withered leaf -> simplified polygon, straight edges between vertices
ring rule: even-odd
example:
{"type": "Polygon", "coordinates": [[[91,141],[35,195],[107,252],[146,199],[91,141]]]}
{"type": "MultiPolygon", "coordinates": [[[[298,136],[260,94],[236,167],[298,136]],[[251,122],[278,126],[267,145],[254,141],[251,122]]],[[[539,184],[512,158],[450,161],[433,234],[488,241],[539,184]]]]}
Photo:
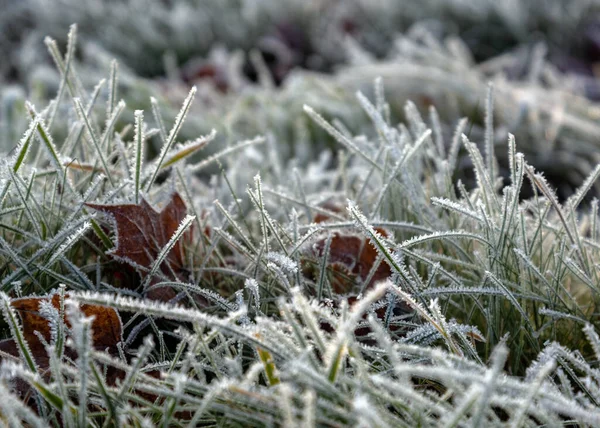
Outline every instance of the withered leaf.
{"type": "MultiPolygon", "coordinates": [[[[179,193],[174,193],[169,202],[159,213],[144,199],[138,204],[104,205],[87,203],[87,206],[109,214],[115,219],[117,230],[117,243],[116,248],[110,251],[111,255],[137,267],[149,268],[158,254],[174,233],[185,216],[187,211],[185,204],[179,193]]],[[[178,266],[183,265],[178,241],[168,257],[170,261],[178,266]]]]}
{"type": "MultiPolygon", "coordinates": [[[[353,279],[357,277],[364,281],[377,260],[378,254],[374,246],[363,236],[343,231],[333,231],[331,238],[328,258],[329,268],[333,275],[331,285],[334,292],[338,294],[346,294],[351,292],[354,284],[353,279]]],[[[376,269],[372,278],[366,288],[370,288],[377,282],[388,278],[391,274],[391,269],[386,262],[382,261],[376,269]]],[[[312,247],[314,255],[318,257],[323,257],[327,236],[317,240],[312,247]]],[[[342,207],[334,202],[329,201],[321,205],[323,209],[337,214],[343,212],[342,207]]],[[[317,213],[313,220],[317,223],[328,222],[330,217],[323,213],[317,213]]],[[[376,228],[377,232],[386,238],[388,234],[384,229],[376,228]]]]}
{"type": "MultiPolygon", "coordinates": [[[[46,358],[47,354],[43,344],[35,333],[35,331],[39,332],[46,342],[50,342],[51,334],[49,320],[40,314],[40,302],[49,301],[58,311],[60,306],[59,294],[45,297],[28,297],[11,300],[11,305],[17,312],[21,318],[23,334],[36,360],[46,358]]],[[[92,324],[92,339],[94,348],[102,351],[106,350],[113,355],[117,353],[117,345],[122,339],[122,325],[119,315],[113,308],[96,305],[82,304],[79,309],[87,317],[94,317],[92,324]]],[[[64,322],[70,328],[71,324],[67,315],[64,322]]],[[[69,298],[67,293],[64,298],[69,298]]]]}
{"type": "MultiPolygon", "coordinates": [[[[359,299],[355,294],[354,281],[357,277],[365,281],[378,258],[378,252],[369,240],[361,235],[347,231],[338,230],[331,232],[331,239],[327,267],[332,273],[331,287],[335,293],[346,295],[350,306],[355,305],[359,299]]],[[[389,302],[375,309],[375,315],[381,320],[387,322],[387,317],[397,317],[410,316],[411,310],[405,302],[389,302]]],[[[320,206],[326,212],[320,212],[315,215],[314,222],[319,223],[328,222],[331,218],[326,211],[336,214],[344,213],[341,205],[333,201],[328,201],[320,206]]],[[[365,289],[371,288],[374,284],[391,276],[391,267],[382,259],[365,289]]],[[[362,322],[354,331],[355,337],[364,344],[373,346],[377,343],[370,337],[371,331],[369,326],[362,322]]],[[[323,258],[327,235],[317,240],[312,247],[313,255],[323,258]]],[[[323,330],[330,333],[334,331],[334,326],[323,320],[319,323],[323,330]]],[[[388,232],[381,228],[374,228],[382,237],[389,237],[388,232]]],[[[396,334],[399,330],[398,326],[389,325],[389,331],[396,334]]],[[[333,308],[338,308],[339,301],[333,301],[333,308]]],[[[363,321],[367,320],[367,314],[364,314],[363,321]]]]}
{"type": "MultiPolygon", "coordinates": [[[[339,232],[333,232],[329,249],[329,268],[334,272],[334,277],[331,285],[334,291],[339,294],[343,294],[352,291],[352,277],[358,277],[363,281],[367,278],[370,271],[377,259],[378,253],[371,243],[365,237],[339,232]]],[[[377,268],[371,280],[367,285],[367,289],[377,282],[387,278],[392,274],[389,266],[386,262],[382,261],[377,268]]],[[[313,247],[318,257],[324,257],[324,252],[326,237],[317,241],[313,247]]]]}
{"type": "MultiPolygon", "coordinates": [[[[45,380],[49,380],[50,376],[49,369],[49,357],[44,345],[36,333],[36,330],[48,344],[51,339],[51,328],[48,320],[40,312],[40,305],[42,301],[50,302],[53,307],[58,311],[60,307],[60,297],[57,293],[51,296],[18,298],[11,301],[11,305],[19,315],[21,322],[21,327],[24,338],[27,342],[32,355],[39,369],[45,380]]],[[[82,304],[79,309],[87,317],[94,317],[92,324],[92,346],[99,351],[106,351],[112,355],[117,355],[117,344],[122,341],[122,324],[119,315],[113,308],[96,305],[82,304]]],[[[13,390],[24,402],[37,411],[37,403],[32,399],[33,390],[29,383],[20,378],[16,378],[13,383],[13,390]]],[[[18,359],[20,355],[16,344],[13,339],[0,340],[0,351],[18,359]]],[[[106,380],[109,385],[114,385],[117,378],[123,378],[122,374],[113,368],[108,366],[106,373],[106,380]]],[[[76,351],[67,347],[64,354],[73,360],[77,358],[76,351]]],[[[68,316],[65,316],[65,324],[71,329],[71,323],[68,316]]],[[[0,353],[0,360],[4,357],[0,353]]],[[[69,298],[67,293],[64,298],[69,298]]]]}
{"type": "MultiPolygon", "coordinates": [[[[175,232],[188,212],[183,200],[179,194],[175,192],[166,206],[158,213],[143,197],[139,204],[106,205],[94,204],[85,204],[90,207],[111,215],[115,220],[117,241],[116,248],[109,251],[110,255],[117,260],[127,263],[140,271],[146,271],[150,269],[157,256],[175,232]]],[[[184,262],[183,247],[180,239],[173,247],[161,267],[162,273],[169,278],[175,280],[183,280],[184,262]]],[[[167,288],[156,289],[156,295],[148,295],[147,297],[159,300],[168,300],[177,294],[171,289],[167,288]]],[[[182,237],[185,239],[191,237],[190,230],[182,237]]]]}

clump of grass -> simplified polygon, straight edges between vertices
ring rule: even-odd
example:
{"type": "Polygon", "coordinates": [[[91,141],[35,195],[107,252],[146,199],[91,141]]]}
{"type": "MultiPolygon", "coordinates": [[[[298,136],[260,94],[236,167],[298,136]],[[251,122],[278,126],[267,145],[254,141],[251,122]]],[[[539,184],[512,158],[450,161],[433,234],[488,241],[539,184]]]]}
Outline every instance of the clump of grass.
{"type": "Polygon", "coordinates": [[[329,122],[314,107],[304,106],[305,116],[340,145],[336,159],[328,152],[303,165],[281,157],[273,134],[240,141],[196,162],[189,159],[216,136],[212,133],[181,143],[178,134],[192,106],[195,90],[191,90],[173,124],[163,118],[159,102],[153,102],[152,112],[135,111],[133,123],[119,123],[128,105],[119,99],[117,66],[113,66],[107,79],[88,91],[72,65],[77,27],[72,27],[65,56],[48,42],[61,76],[58,95],[45,106],[26,105],[30,124],[11,156],[0,165],[0,280],[4,318],[19,356],[4,355],[0,367],[1,387],[8,398],[0,403],[7,424],[83,426],[132,425],[440,426],[600,424],[598,374],[593,365],[600,356],[597,311],[599,296],[597,270],[598,257],[597,200],[585,212],[581,204],[600,172],[596,167],[573,195],[562,203],[542,175],[526,162],[513,135],[507,135],[508,178],[500,176],[494,140],[494,88],[487,89],[482,152],[465,134],[467,119],[459,120],[452,138],[447,140],[435,108],[425,120],[412,102],[405,106],[406,123],[393,124],[382,81],[374,81],[375,102],[358,92],[356,102],[373,126],[368,135],[352,135],[340,120],[329,122]],[[139,203],[143,198],[160,206],[175,189],[185,198],[189,212],[150,270],[127,271],[107,253],[118,241],[109,222],[89,210],[85,203],[103,204],[139,203]],[[77,350],[77,361],[54,351],[58,338],[48,344],[49,370],[40,374],[9,299],[23,295],[45,295],[63,284],[70,291],[65,303],[70,325],[60,316],[52,319],[57,331],[68,332],[67,347],[77,350]],[[360,235],[378,254],[367,276],[344,279],[348,292],[336,294],[331,286],[336,270],[332,233],[360,235]],[[93,348],[91,323],[77,308],[84,303],[117,308],[125,322],[118,356],[93,348]],[[162,278],[158,285],[175,289],[176,297],[166,303],[148,300],[143,293],[184,231],[193,235],[184,245],[186,279],[162,278]],[[459,150],[469,155],[476,180],[472,189],[455,180],[459,150]],[[368,281],[382,262],[390,268],[391,277],[372,286],[368,281]],[[55,138],[54,124],[62,114],[70,124],[65,138],[55,138]],[[221,169],[208,183],[195,174],[213,162],[221,169]],[[146,156],[148,141],[155,135],[163,146],[155,158],[146,156]],[[30,401],[19,398],[23,382],[29,387],[30,401]],[[316,244],[322,245],[322,258],[312,261],[316,244]],[[534,190],[531,198],[522,197],[526,184],[534,190]],[[304,267],[312,262],[318,274],[304,267]]]}

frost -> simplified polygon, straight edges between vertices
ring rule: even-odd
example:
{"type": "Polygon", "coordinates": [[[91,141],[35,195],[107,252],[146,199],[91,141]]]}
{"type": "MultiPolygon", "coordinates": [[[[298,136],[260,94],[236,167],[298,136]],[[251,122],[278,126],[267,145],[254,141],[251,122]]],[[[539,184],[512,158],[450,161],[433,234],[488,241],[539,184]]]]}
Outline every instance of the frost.
{"type": "MultiPolygon", "coordinates": [[[[20,113],[11,94],[0,94],[1,137],[17,147],[0,161],[0,254],[3,317],[11,335],[2,344],[0,413],[6,425],[65,425],[190,426],[212,424],[264,426],[513,426],[578,424],[600,426],[599,328],[593,305],[598,299],[598,202],[582,208],[595,193],[600,170],[587,153],[599,134],[595,106],[566,87],[564,76],[544,60],[543,47],[536,47],[527,78],[494,79],[494,94],[486,81],[520,58],[512,53],[480,64],[457,37],[440,40],[429,25],[415,24],[404,34],[376,34],[360,26],[351,30],[356,39],[329,45],[318,28],[345,29],[367,16],[380,24],[382,10],[414,14],[413,10],[362,2],[355,10],[340,2],[317,9],[298,0],[250,2],[235,10],[228,2],[207,1],[201,14],[191,1],[148,6],[145,0],[131,0],[65,8],[63,17],[40,6],[57,21],[79,17],[92,27],[112,21],[111,31],[94,32],[118,47],[129,66],[120,66],[90,39],[83,56],[76,52],[77,27],[72,27],[64,54],[58,41],[46,40],[57,69],[57,95],[36,94],[39,112],[30,104],[20,113]],[[319,41],[312,60],[326,59],[325,68],[338,64],[342,56],[361,61],[330,74],[290,73],[280,86],[270,85],[268,68],[257,52],[250,53],[262,85],[247,83],[242,55],[222,49],[208,52],[213,43],[238,30],[252,47],[269,17],[301,12],[309,24],[302,28],[309,42],[319,41]],[[110,257],[115,237],[89,206],[162,201],[176,190],[186,201],[180,217],[169,223],[169,233],[156,248],[138,248],[152,260],[143,266],[110,257]],[[499,142],[507,129],[529,137],[518,143],[537,166],[537,152],[552,153],[553,161],[583,181],[564,204],[546,178],[526,163],[512,134],[508,138],[508,180],[500,180],[499,142]],[[352,262],[369,276],[340,290],[330,279],[343,274],[331,260],[332,232],[354,237],[373,257],[352,262]],[[86,304],[114,308],[123,314],[125,338],[113,348],[95,347],[91,321],[82,314],[86,304]],[[49,294],[63,283],[58,293],[69,293],[67,316],[45,300],[37,312],[49,326],[50,338],[25,330],[25,315],[14,308],[14,297],[49,294]],[[170,34],[169,47],[200,46],[205,64],[178,64],[188,49],[169,50],[156,34],[170,34]],[[163,80],[137,78],[134,69],[142,64],[168,74],[163,80]],[[384,41],[391,46],[387,57],[361,54],[360,50],[384,41]],[[49,348],[49,362],[36,360],[28,337],[49,348]],[[483,120],[458,119],[485,98],[483,120]],[[108,77],[91,89],[92,65],[103,64],[108,77]],[[371,284],[379,263],[387,264],[392,274],[388,280],[371,284]],[[142,105],[150,93],[149,110],[129,111],[127,105],[142,105]],[[404,100],[409,86],[415,98],[402,106],[385,100],[404,100]],[[199,85],[180,93],[181,78],[199,85]],[[528,179],[534,190],[530,199],[521,191],[528,179]],[[220,146],[207,154],[200,150],[209,143],[220,146]],[[65,328],[71,329],[69,344],[63,347],[65,328]],[[475,176],[467,186],[454,178],[475,176]],[[168,258],[177,248],[177,266],[168,258]],[[134,41],[144,36],[143,50],[134,41]]],[[[562,27],[553,7],[540,8],[541,22],[525,3],[510,10],[488,1],[469,8],[485,16],[499,12],[515,34],[528,34],[530,28],[562,27]]],[[[277,34],[260,43],[278,62],[294,52],[277,34]]],[[[147,228],[132,220],[148,247],[158,241],[159,225],[147,228]]],[[[421,7],[423,15],[440,6],[431,0],[421,7]]],[[[239,36],[224,44],[235,49],[239,36]]]]}
{"type": "Polygon", "coordinates": [[[40,300],[39,305],[39,311],[40,315],[48,321],[51,337],[50,344],[56,343],[59,331],[59,324],[62,322],[58,311],[52,304],[50,300],[40,300]]]}
{"type": "Polygon", "coordinates": [[[295,274],[298,270],[298,266],[296,262],[289,257],[285,255],[278,252],[271,252],[265,255],[265,259],[274,263],[278,266],[285,272],[289,274],[295,274]]]}
{"type": "MultiPolygon", "coordinates": [[[[245,282],[245,288],[249,290],[253,298],[254,302],[253,301],[256,311],[259,312],[260,310],[260,301],[259,286],[255,279],[247,279],[245,282]]],[[[238,303],[238,306],[240,306],[240,303],[238,303]]]]}
{"type": "Polygon", "coordinates": [[[82,238],[82,237],[87,231],[91,227],[91,223],[85,222],[73,235],[69,236],[66,240],[52,255],[52,256],[46,265],[51,266],[58,258],[63,256],[69,248],[82,238]]]}

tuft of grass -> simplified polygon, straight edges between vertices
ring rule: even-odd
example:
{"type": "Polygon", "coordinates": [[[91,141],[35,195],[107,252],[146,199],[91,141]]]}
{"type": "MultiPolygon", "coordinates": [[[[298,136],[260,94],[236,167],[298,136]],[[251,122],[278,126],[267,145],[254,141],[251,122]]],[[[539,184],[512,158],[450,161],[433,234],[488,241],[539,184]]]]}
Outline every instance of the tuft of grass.
{"type": "Polygon", "coordinates": [[[192,156],[218,135],[218,131],[181,143],[184,120],[192,116],[194,89],[190,91],[168,135],[159,100],[150,101],[156,128],[141,110],[128,108],[127,100],[119,100],[117,66],[112,62],[107,85],[97,84],[90,91],[74,62],[76,27],[72,27],[65,56],[51,40],[47,44],[62,76],[58,95],[39,111],[27,104],[28,125],[13,155],[0,163],[0,281],[4,319],[19,354],[0,363],[1,390],[8,397],[0,407],[6,423],[40,425],[42,420],[66,426],[144,425],[323,426],[468,426],[600,425],[600,376],[594,366],[600,357],[599,320],[597,201],[586,212],[581,205],[600,173],[596,167],[571,198],[562,203],[553,188],[517,149],[518,138],[507,134],[508,175],[499,173],[495,104],[515,93],[510,85],[481,86],[482,75],[471,89],[475,98],[481,88],[486,98],[482,133],[483,155],[465,120],[457,120],[454,132],[442,129],[441,114],[433,107],[425,120],[414,103],[404,105],[404,122],[395,124],[383,80],[375,80],[373,101],[362,91],[355,98],[371,128],[355,136],[340,119],[329,121],[318,105],[304,107],[305,116],[294,118],[313,130],[312,137],[328,135],[336,144],[337,157],[325,150],[305,163],[293,162],[279,152],[281,134],[264,127],[264,137],[242,138],[199,160],[192,156]],[[110,222],[87,211],[86,202],[104,204],[139,203],[142,196],[159,206],[176,189],[185,199],[189,213],[150,266],[150,273],[129,269],[107,253],[117,241],[110,222]],[[56,336],[48,344],[49,368],[41,374],[10,300],[20,295],[44,295],[59,287],[62,296],[56,336]],[[91,320],[81,315],[80,304],[115,307],[123,318],[123,339],[117,355],[93,348],[91,320]],[[363,276],[353,273],[363,254],[334,244],[333,233],[362,241],[360,251],[375,250],[374,263],[388,265],[390,277],[370,287],[377,266],[367,266],[363,276]],[[186,280],[151,282],[153,274],[163,271],[176,241],[181,245],[186,280]],[[474,183],[469,188],[456,178],[465,171],[457,166],[461,146],[472,162],[474,183]],[[142,297],[149,288],[170,288],[176,296],[161,302],[142,297]],[[221,174],[204,181],[196,173],[213,163],[222,165],[221,174]],[[7,384],[27,384],[31,399],[23,402],[7,384]],[[329,285],[341,272],[347,289],[340,294],[329,285]],[[162,145],[153,158],[148,142],[155,136],[162,145]],[[68,123],[68,134],[60,136],[60,121],[68,123]],[[315,259],[313,248],[323,244],[322,256],[315,259]],[[526,183],[533,189],[530,199],[523,194],[526,183]]]}

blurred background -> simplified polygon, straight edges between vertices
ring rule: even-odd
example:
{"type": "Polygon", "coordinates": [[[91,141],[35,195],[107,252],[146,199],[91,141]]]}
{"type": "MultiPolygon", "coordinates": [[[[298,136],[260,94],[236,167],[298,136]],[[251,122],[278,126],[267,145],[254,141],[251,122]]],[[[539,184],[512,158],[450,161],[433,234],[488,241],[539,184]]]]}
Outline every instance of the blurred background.
{"type": "MultiPolygon", "coordinates": [[[[302,113],[302,104],[308,104],[328,119],[336,119],[352,134],[373,133],[371,124],[354,98],[358,89],[373,97],[373,80],[382,77],[394,124],[416,111],[405,103],[412,101],[425,121],[439,120],[448,142],[460,118],[468,118],[467,130],[471,141],[483,142],[483,113],[488,82],[494,86],[494,138],[501,168],[506,169],[507,132],[516,134],[517,147],[535,167],[543,170],[562,198],[571,193],[600,160],[600,1],[594,0],[421,0],[146,0],[0,0],[0,152],[8,153],[15,145],[28,124],[23,102],[28,99],[41,108],[55,97],[61,79],[44,42],[46,37],[54,38],[64,54],[70,24],[78,23],[76,67],[83,84],[90,92],[99,79],[108,77],[112,59],[119,61],[119,95],[127,102],[128,110],[151,109],[150,96],[156,97],[170,122],[193,84],[199,91],[181,138],[193,138],[217,128],[219,141],[214,149],[259,134],[267,136],[282,158],[301,163],[317,158],[323,150],[336,145],[302,113]]],[[[65,110],[62,121],[54,126],[58,146],[68,131],[69,110],[65,110]]],[[[470,183],[469,160],[464,156],[456,177],[470,183]]],[[[122,120],[132,122],[132,115],[122,120]]]]}

